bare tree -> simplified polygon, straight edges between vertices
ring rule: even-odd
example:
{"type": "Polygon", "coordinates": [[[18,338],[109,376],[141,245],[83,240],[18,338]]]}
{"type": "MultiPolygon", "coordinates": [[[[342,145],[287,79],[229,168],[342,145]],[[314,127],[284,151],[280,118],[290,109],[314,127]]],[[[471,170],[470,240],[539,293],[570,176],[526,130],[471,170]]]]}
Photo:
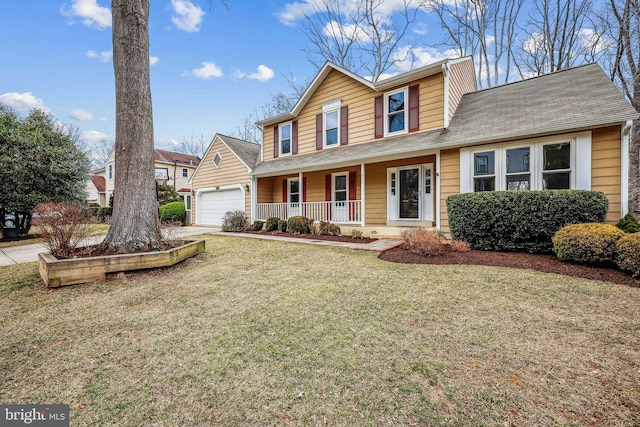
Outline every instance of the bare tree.
{"type": "Polygon", "coordinates": [[[509,81],[513,54],[512,48],[515,39],[518,19],[524,0],[426,0],[423,4],[439,18],[440,25],[446,34],[445,40],[440,44],[454,50],[458,56],[473,56],[476,64],[477,80],[480,87],[490,87],[500,83],[509,81]]]}
{"type": "Polygon", "coordinates": [[[369,75],[375,82],[385,73],[407,58],[399,56],[399,44],[404,41],[410,27],[416,20],[420,4],[411,0],[403,0],[403,6],[398,13],[389,14],[383,9],[385,5],[384,0],[354,0],[341,7],[341,2],[330,0],[319,0],[313,3],[313,12],[305,15],[304,31],[312,46],[305,50],[308,60],[319,69],[327,60],[355,73],[369,75]]]}
{"type": "MultiPolygon", "coordinates": [[[[608,9],[601,14],[605,21],[604,29],[609,31],[608,36],[615,41],[610,67],[612,80],[617,83],[636,111],[640,111],[640,0],[610,0],[608,9]]],[[[640,120],[635,120],[631,131],[629,169],[629,192],[633,210],[640,211],[640,120]]]]}
{"type": "Polygon", "coordinates": [[[521,77],[530,77],[570,68],[580,63],[595,60],[597,51],[593,48],[598,46],[598,33],[592,32],[584,33],[586,24],[588,24],[592,13],[593,0],[535,0],[529,14],[526,27],[523,31],[525,38],[521,40],[516,53],[516,67],[521,77]]]}
{"type": "Polygon", "coordinates": [[[115,147],[115,141],[107,139],[102,139],[92,145],[91,150],[91,156],[92,164],[97,168],[103,167],[107,164],[109,157],[113,151],[115,147]]]}
{"type": "Polygon", "coordinates": [[[116,101],[115,182],[112,222],[102,245],[102,250],[123,253],[156,248],[162,238],[157,209],[154,167],[154,140],[149,65],[149,34],[148,30],[149,8],[149,0],[111,0],[112,20],[113,58],[115,79],[116,101]]]}
{"type": "Polygon", "coordinates": [[[190,138],[183,137],[182,141],[177,149],[178,152],[195,156],[202,158],[211,138],[206,139],[202,133],[198,139],[194,139],[193,133],[190,138]]]}

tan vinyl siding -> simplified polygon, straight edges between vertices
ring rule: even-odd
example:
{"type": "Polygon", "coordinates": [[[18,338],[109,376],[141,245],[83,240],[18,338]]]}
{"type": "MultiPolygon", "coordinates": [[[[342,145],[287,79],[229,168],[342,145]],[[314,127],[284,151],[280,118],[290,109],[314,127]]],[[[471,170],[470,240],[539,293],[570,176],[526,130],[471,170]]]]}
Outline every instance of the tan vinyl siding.
{"type": "Polygon", "coordinates": [[[273,198],[273,184],[274,178],[269,177],[267,178],[258,178],[257,183],[257,203],[270,203],[274,202],[273,198]]]}
{"type": "Polygon", "coordinates": [[[450,230],[449,227],[446,202],[447,197],[453,194],[458,194],[460,191],[460,156],[459,149],[441,150],[440,157],[440,230],[448,234],[450,230]]]}
{"type": "MultiPolygon", "coordinates": [[[[348,140],[350,145],[374,141],[374,98],[385,92],[377,92],[363,85],[357,81],[333,69],[308,101],[296,119],[298,123],[298,155],[316,152],[315,134],[316,128],[316,115],[322,113],[322,104],[338,99],[342,100],[340,105],[349,107],[348,124],[349,131],[348,140]]],[[[420,84],[420,132],[443,128],[444,122],[444,90],[443,86],[444,78],[441,72],[434,75],[418,80],[410,85],[420,84]]],[[[273,160],[274,144],[274,125],[265,127],[263,135],[264,161],[273,160]]],[[[388,92],[405,86],[399,86],[385,91],[388,92]]]]}
{"type": "MultiPolygon", "coordinates": [[[[219,140],[216,140],[203,160],[197,175],[193,176],[192,187],[193,191],[197,191],[201,189],[226,186],[231,185],[251,185],[248,169],[233,153],[228,147],[219,140]],[[216,168],[212,160],[219,151],[222,161],[219,168],[216,168]]],[[[248,217],[251,215],[251,211],[250,192],[245,192],[245,211],[248,217]]],[[[196,223],[196,208],[192,209],[192,222],[196,223]]]]}
{"type": "Polygon", "coordinates": [[[449,120],[453,117],[461,99],[464,94],[477,91],[477,87],[473,67],[472,61],[465,61],[451,64],[449,72],[449,103],[448,107],[449,115],[449,120]]]}
{"type": "Polygon", "coordinates": [[[592,186],[592,190],[604,192],[609,200],[609,208],[606,221],[610,223],[615,223],[621,218],[621,135],[619,126],[613,126],[611,127],[597,129],[592,132],[592,175],[591,180],[592,186]]]}

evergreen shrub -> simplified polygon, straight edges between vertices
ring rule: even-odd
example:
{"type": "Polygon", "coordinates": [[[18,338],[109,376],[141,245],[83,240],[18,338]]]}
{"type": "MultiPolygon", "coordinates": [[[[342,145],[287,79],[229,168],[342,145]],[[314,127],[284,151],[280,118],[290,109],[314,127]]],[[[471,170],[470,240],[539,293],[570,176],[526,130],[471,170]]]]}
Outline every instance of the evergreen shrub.
{"type": "Polygon", "coordinates": [[[613,264],[616,258],[616,245],[618,240],[625,236],[625,232],[610,224],[594,223],[586,223],[584,224],[573,224],[564,227],[556,233],[552,239],[554,252],[561,260],[574,263],[593,265],[606,265],[613,264]]]}
{"type": "Polygon", "coordinates": [[[604,222],[608,207],[608,200],[602,192],[581,190],[545,190],[541,191],[503,191],[457,194],[449,196],[446,201],[451,237],[468,243],[472,249],[498,251],[515,251],[537,253],[549,253],[552,249],[552,238],[556,232],[566,225],[580,223],[604,222]]]}

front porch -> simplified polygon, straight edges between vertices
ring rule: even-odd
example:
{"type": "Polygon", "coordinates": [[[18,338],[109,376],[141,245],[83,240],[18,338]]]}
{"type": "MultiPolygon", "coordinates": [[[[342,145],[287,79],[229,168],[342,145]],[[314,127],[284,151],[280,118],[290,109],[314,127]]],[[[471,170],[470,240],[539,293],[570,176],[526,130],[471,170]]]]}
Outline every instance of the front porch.
{"type": "Polygon", "coordinates": [[[257,203],[255,211],[255,219],[261,220],[265,220],[270,217],[275,217],[286,220],[291,217],[301,215],[312,219],[317,222],[321,221],[342,224],[350,224],[364,226],[363,205],[361,200],[349,200],[347,201],[303,202],[291,203],[257,203]]]}
{"type": "Polygon", "coordinates": [[[252,184],[252,220],[264,220],[270,217],[276,217],[285,220],[294,216],[304,216],[318,222],[329,222],[358,228],[405,227],[434,227],[437,223],[436,214],[438,210],[435,171],[436,155],[429,155],[410,158],[348,166],[338,169],[313,170],[268,177],[257,177],[252,184]]]}

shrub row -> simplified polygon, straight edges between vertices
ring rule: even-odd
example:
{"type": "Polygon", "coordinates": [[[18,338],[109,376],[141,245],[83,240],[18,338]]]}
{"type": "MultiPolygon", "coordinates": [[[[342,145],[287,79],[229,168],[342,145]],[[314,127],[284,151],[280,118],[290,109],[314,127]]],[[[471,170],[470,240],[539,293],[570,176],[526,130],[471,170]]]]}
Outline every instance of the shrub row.
{"type": "Polygon", "coordinates": [[[635,277],[640,276],[640,232],[628,234],[613,225],[597,223],[567,225],[555,234],[553,238],[553,250],[561,260],[574,263],[602,266],[611,266],[615,265],[622,270],[629,272],[635,277]]]}
{"type": "Polygon", "coordinates": [[[557,231],[569,224],[593,222],[603,222],[608,208],[608,200],[602,192],[578,190],[546,190],[542,191],[502,191],[475,193],[467,193],[452,195],[447,198],[447,208],[452,239],[467,242],[473,249],[499,251],[518,251],[536,253],[549,253],[552,249],[552,238],[557,231]]]}

